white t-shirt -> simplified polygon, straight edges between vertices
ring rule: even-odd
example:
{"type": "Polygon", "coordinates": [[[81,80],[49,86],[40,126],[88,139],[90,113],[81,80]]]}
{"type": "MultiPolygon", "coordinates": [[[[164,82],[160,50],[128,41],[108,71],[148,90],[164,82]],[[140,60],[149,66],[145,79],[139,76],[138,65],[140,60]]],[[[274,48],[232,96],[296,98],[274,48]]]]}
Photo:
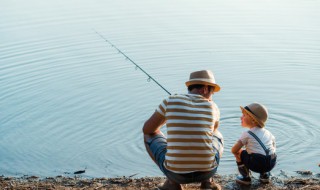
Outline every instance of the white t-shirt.
{"type": "MultiPolygon", "coordinates": [[[[276,151],[276,146],[275,137],[269,131],[264,128],[255,127],[250,129],[250,131],[254,133],[261,141],[265,146],[268,149],[270,149],[270,154],[275,153],[276,151]]],[[[258,153],[264,155],[266,155],[265,151],[256,139],[246,131],[244,132],[243,132],[239,140],[245,146],[247,151],[249,154],[254,153],[258,153]]]]}

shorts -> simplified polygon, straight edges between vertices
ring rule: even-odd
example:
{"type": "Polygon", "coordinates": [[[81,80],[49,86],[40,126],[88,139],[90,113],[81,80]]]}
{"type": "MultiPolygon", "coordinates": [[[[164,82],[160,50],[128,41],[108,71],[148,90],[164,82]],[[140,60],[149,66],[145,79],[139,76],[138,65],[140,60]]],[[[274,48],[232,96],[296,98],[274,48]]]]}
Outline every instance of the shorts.
{"type": "Polygon", "coordinates": [[[241,153],[241,160],[244,165],[250,170],[254,172],[261,173],[263,173],[268,172],[272,170],[276,164],[277,155],[275,154],[271,156],[267,156],[260,154],[255,153],[251,154],[250,154],[245,150],[244,149],[241,153]]]}
{"type": "MultiPolygon", "coordinates": [[[[167,152],[167,140],[165,136],[161,134],[158,134],[151,138],[146,143],[146,144],[150,149],[155,160],[161,171],[171,180],[177,182],[175,183],[183,184],[196,182],[200,182],[209,179],[216,173],[218,166],[213,169],[213,170],[206,172],[195,172],[183,174],[177,173],[175,173],[165,168],[164,164],[166,152],[167,152]]],[[[217,147],[213,147],[216,152],[216,154],[215,158],[218,165],[219,165],[221,150],[219,154],[220,147],[224,147],[221,141],[217,142],[221,145],[217,147]]],[[[213,138],[213,141],[215,141],[215,138],[213,138]]],[[[215,144],[217,143],[212,143],[215,144]]]]}

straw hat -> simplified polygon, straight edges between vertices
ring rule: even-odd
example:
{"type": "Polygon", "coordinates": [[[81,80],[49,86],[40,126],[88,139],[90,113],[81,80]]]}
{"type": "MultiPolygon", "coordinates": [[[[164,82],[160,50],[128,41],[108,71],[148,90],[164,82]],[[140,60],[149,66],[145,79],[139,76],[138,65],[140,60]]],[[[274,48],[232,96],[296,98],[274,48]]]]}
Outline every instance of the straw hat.
{"type": "Polygon", "coordinates": [[[191,73],[188,81],[185,83],[188,88],[191,85],[196,84],[209,85],[214,87],[214,92],[216,92],[220,91],[220,87],[217,83],[216,85],[215,79],[213,73],[209,70],[203,70],[199,71],[196,71],[191,73]]]}
{"type": "Polygon", "coordinates": [[[249,105],[244,107],[240,106],[241,110],[248,114],[250,116],[258,123],[261,128],[264,127],[268,117],[268,112],[267,108],[263,105],[258,103],[253,103],[249,105]]]}

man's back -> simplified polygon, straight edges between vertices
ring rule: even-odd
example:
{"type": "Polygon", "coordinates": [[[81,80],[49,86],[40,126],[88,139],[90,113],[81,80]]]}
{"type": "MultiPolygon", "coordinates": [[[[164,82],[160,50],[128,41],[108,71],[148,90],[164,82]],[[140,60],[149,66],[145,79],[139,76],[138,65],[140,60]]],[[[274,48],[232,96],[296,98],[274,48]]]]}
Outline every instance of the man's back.
{"type": "Polygon", "coordinates": [[[188,94],[186,95],[174,95],[164,100],[157,110],[161,114],[166,118],[167,132],[168,133],[167,140],[168,143],[165,164],[167,169],[177,173],[188,173],[198,171],[208,171],[217,166],[215,159],[215,152],[212,145],[213,128],[216,121],[219,121],[220,114],[216,104],[200,95],[192,94],[188,94]]]}

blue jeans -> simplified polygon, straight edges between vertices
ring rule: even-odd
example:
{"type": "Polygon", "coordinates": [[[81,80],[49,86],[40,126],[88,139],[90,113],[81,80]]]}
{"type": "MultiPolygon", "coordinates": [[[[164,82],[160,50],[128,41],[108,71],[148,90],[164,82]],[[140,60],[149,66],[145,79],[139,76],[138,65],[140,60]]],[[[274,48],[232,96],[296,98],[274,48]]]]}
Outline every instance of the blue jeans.
{"type": "MultiPolygon", "coordinates": [[[[158,135],[153,136],[147,140],[146,145],[150,150],[153,157],[156,163],[159,167],[162,172],[171,180],[177,183],[182,184],[197,182],[201,182],[209,179],[216,173],[218,166],[213,169],[213,170],[205,172],[195,172],[183,174],[177,173],[175,173],[169,170],[164,167],[165,156],[167,151],[167,140],[165,136],[161,134],[156,134],[158,135]]],[[[218,147],[214,147],[216,154],[215,158],[218,165],[220,160],[220,159],[218,147]]],[[[222,147],[222,144],[219,140],[219,142],[222,147]]],[[[213,140],[215,140],[214,137],[213,140]]]]}

